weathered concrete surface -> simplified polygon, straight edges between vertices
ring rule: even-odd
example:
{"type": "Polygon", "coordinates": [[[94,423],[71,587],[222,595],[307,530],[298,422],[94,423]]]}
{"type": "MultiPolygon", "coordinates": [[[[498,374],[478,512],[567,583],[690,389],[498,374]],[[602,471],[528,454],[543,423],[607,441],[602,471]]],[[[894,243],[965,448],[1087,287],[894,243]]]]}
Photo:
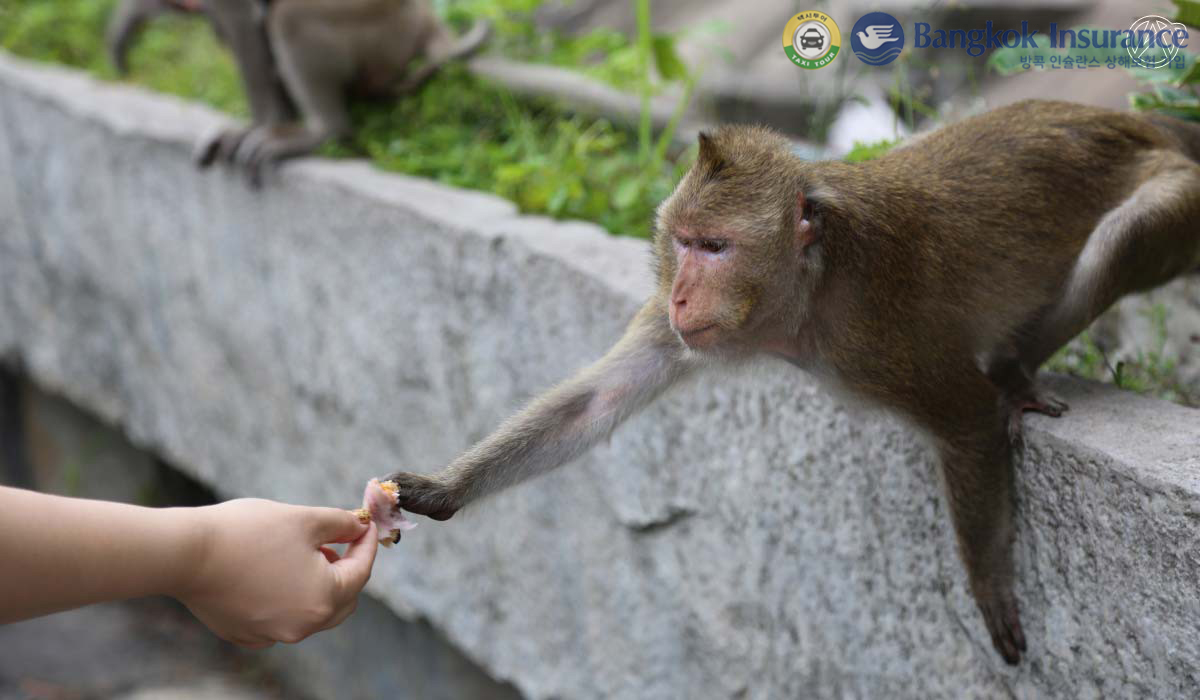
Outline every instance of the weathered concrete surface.
{"type": "MultiPolygon", "coordinates": [[[[1020,469],[1017,557],[1029,658],[1014,671],[999,664],[966,591],[928,452],[890,418],[848,412],[799,372],[769,364],[760,372],[729,378],[708,377],[674,393],[619,430],[609,444],[554,475],[512,490],[446,524],[425,523],[377,565],[370,589],[401,614],[425,616],[471,657],[533,698],[1023,697],[1191,697],[1200,680],[1200,413],[1093,385],[1062,383],[1073,410],[1063,419],[1030,418],[1029,450],[1020,469]]],[[[594,228],[518,216],[501,200],[373,171],[362,163],[305,161],[257,194],[227,172],[196,173],[188,161],[190,145],[219,119],[204,109],[0,57],[0,353],[20,360],[33,377],[126,427],[132,436],[226,493],[351,506],[364,480],[398,466],[433,470],[483,434],[523,399],[601,353],[617,336],[648,287],[644,244],[607,237],[594,228]]]]}

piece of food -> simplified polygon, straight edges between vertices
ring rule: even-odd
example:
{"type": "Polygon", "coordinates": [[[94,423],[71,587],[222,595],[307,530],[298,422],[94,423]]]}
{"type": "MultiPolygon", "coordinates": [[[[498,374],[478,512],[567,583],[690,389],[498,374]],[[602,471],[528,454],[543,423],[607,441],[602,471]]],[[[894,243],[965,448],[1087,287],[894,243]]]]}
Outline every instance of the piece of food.
{"type": "Polygon", "coordinates": [[[357,517],[364,523],[374,521],[377,527],[380,543],[388,547],[400,540],[402,532],[416,527],[416,523],[409,521],[403,514],[397,504],[397,485],[391,481],[380,482],[377,478],[372,478],[367,484],[363,498],[363,507],[354,511],[357,517]]]}

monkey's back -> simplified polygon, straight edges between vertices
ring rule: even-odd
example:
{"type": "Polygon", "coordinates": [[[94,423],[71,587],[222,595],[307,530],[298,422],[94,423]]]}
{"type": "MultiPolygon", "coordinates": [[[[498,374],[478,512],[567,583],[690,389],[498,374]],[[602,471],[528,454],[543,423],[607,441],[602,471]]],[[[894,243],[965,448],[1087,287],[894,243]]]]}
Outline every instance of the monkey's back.
{"type": "Polygon", "coordinates": [[[980,350],[1007,337],[1038,310],[1054,302],[1086,242],[1102,217],[1132,194],[1130,183],[1140,181],[1137,170],[1146,168],[1145,155],[1164,149],[1183,150],[1188,125],[1173,129],[1170,121],[1063,102],[1028,100],[948,125],[868,163],[830,170],[837,189],[852,201],[883,202],[885,221],[865,224],[873,250],[893,261],[886,276],[876,275],[864,292],[870,303],[910,316],[912,331],[959,322],[976,336],[969,340],[980,350]]]}

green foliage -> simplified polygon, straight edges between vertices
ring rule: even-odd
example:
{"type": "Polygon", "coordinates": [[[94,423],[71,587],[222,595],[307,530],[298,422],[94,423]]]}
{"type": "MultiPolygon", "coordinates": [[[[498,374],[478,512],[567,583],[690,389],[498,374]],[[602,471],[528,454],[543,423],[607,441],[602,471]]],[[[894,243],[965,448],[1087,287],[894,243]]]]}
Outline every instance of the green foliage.
{"type": "MultiPolygon", "coordinates": [[[[131,51],[131,81],[159,91],[199,100],[217,108],[241,116],[248,113],[235,67],[227,52],[221,50],[207,22],[197,17],[167,16],[151,24],[131,51]]],[[[85,69],[102,78],[113,79],[117,77],[104,50],[103,37],[105,25],[116,0],[0,0],[0,46],[26,57],[59,63],[85,69]]]]}
{"type": "Polygon", "coordinates": [[[60,4],[52,1],[34,2],[30,0],[0,0],[0,40],[6,48],[30,57],[94,70],[108,68],[104,60],[101,44],[97,40],[103,33],[108,14],[115,0],[84,0],[60,4]]]}
{"type": "Polygon", "coordinates": [[[433,4],[451,25],[462,28],[479,19],[487,19],[494,28],[489,50],[514,59],[549,64],[576,70],[589,77],[623,88],[636,83],[639,78],[637,51],[633,41],[626,35],[611,29],[597,29],[580,36],[569,37],[557,32],[538,27],[534,22],[534,14],[545,0],[439,0],[433,4]]]}
{"type": "Polygon", "coordinates": [[[1190,406],[1200,406],[1200,395],[1179,380],[1177,372],[1177,360],[1167,357],[1164,352],[1167,336],[1168,309],[1162,304],[1155,304],[1142,311],[1150,321],[1154,336],[1153,345],[1150,349],[1139,348],[1132,357],[1118,361],[1113,367],[1104,351],[1087,331],[1060,350],[1047,362],[1046,369],[1095,380],[1109,382],[1120,388],[1190,406]]]}
{"type": "Polygon", "coordinates": [[[523,211],[596,221],[612,232],[641,236],[648,235],[655,205],[668,195],[687,165],[688,158],[662,163],[657,170],[647,170],[638,157],[633,134],[604,120],[565,113],[546,101],[519,100],[506,91],[475,78],[461,67],[451,67],[425,89],[420,99],[401,100],[389,105],[360,105],[356,111],[359,128],[355,145],[385,169],[425,176],[448,184],[490,191],[513,200],[523,211]]]}
{"type": "Polygon", "coordinates": [[[1200,27],[1200,3],[1195,0],[1171,0],[1176,7],[1175,20],[1191,27],[1200,27]]]}
{"type": "Polygon", "coordinates": [[[900,143],[900,139],[886,139],[877,142],[867,143],[855,141],[852,150],[843,157],[846,162],[854,163],[872,160],[881,156],[900,143]]]}

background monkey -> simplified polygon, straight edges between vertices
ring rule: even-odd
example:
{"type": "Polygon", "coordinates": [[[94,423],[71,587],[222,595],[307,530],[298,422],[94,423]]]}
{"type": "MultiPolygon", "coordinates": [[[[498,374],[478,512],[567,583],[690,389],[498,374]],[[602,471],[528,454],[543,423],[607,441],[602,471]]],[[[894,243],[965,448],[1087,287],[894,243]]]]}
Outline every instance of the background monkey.
{"type": "MultiPolygon", "coordinates": [[[[169,12],[205,14],[217,35],[230,47],[248,100],[253,125],[278,125],[294,120],[296,112],[275,64],[263,19],[267,5],[261,0],[121,0],[110,18],[106,37],[110,58],[121,74],[128,72],[128,52],[141,29],[156,16],[169,12]]],[[[236,145],[232,137],[223,135],[228,145],[236,145]]]]}
{"type": "Polygon", "coordinates": [[[329,139],[349,137],[353,130],[346,102],[347,93],[367,97],[396,97],[416,90],[448,61],[469,56],[480,49],[490,34],[490,24],[480,21],[459,38],[441,22],[426,0],[124,0],[115,13],[109,31],[110,51],[118,68],[125,65],[124,55],[137,28],[151,15],[170,9],[204,12],[233,52],[251,106],[252,126],[222,132],[201,146],[196,159],[202,167],[219,160],[244,167],[256,184],[264,166],[312,151],[329,139]],[[411,68],[416,59],[425,60],[419,67],[411,68]]]}
{"type": "Polygon", "coordinates": [[[951,125],[867,163],[806,162],[793,155],[786,139],[764,128],[726,127],[701,138],[698,160],[659,210],[654,245],[658,288],[614,347],[599,361],[534,400],[493,433],[434,475],[395,472],[401,508],[442,520],[476,499],[574,459],[673,384],[703,367],[724,365],[760,353],[780,357],[867,400],[898,412],[931,438],[939,453],[949,509],[970,585],[996,649],[1008,663],[1017,663],[1026,647],[1014,591],[1012,438],[1019,436],[1021,411],[1034,410],[1057,415],[1065,406],[1039,396],[1031,378],[1051,353],[1122,295],[1157,285],[1200,264],[1200,125],[1053,102],[1027,101],[951,125]]]}

